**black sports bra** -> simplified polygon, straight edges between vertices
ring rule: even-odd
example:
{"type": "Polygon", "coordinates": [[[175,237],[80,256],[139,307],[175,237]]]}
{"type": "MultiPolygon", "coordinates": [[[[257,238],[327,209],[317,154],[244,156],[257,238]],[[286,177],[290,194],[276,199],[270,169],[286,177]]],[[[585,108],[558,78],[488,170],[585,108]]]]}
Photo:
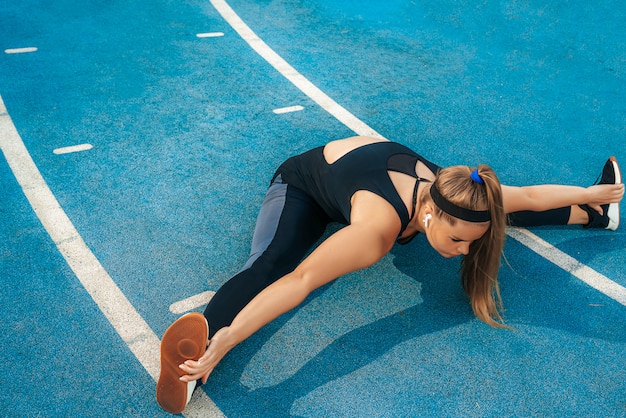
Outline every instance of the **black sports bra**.
{"type": "MultiPolygon", "coordinates": [[[[275,175],[281,174],[283,181],[307,192],[334,221],[348,224],[351,208],[351,199],[356,191],[367,190],[384,198],[393,206],[401,220],[401,235],[414,215],[418,184],[423,180],[416,174],[415,167],[419,160],[436,174],[440,168],[403,145],[386,141],[364,145],[349,152],[331,164],[327,163],[323,154],[323,147],[319,147],[289,159],[279,167],[275,175]],[[417,180],[414,192],[414,201],[411,216],[395,188],[387,171],[393,171],[409,175],[417,180]]],[[[408,237],[397,242],[406,243],[413,237],[408,237]]]]}

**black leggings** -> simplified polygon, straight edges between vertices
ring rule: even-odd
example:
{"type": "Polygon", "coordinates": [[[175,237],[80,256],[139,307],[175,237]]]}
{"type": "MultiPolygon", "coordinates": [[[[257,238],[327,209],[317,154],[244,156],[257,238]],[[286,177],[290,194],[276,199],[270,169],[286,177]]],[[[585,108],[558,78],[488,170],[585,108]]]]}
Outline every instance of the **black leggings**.
{"type": "Polygon", "coordinates": [[[508,214],[508,225],[512,226],[525,227],[552,225],[567,225],[570,217],[571,208],[570,206],[541,212],[525,211],[516,212],[508,214]]]}
{"type": "Polygon", "coordinates": [[[307,253],[322,236],[330,219],[313,199],[298,188],[283,183],[278,175],[268,190],[259,213],[252,241],[250,257],[242,269],[219,289],[206,307],[204,314],[209,324],[209,339],[222,327],[229,326],[237,314],[259,293],[265,288],[286,274],[294,270],[307,253]]]}
{"type": "MultiPolygon", "coordinates": [[[[238,313],[259,293],[268,286],[286,274],[294,270],[307,253],[320,238],[331,220],[311,197],[298,188],[283,183],[279,175],[270,186],[260,209],[252,241],[250,257],[242,269],[218,290],[206,307],[204,314],[209,324],[209,339],[222,327],[229,326],[238,313]]],[[[517,212],[509,215],[509,226],[566,225],[569,218],[570,207],[544,212],[517,212]]]]}

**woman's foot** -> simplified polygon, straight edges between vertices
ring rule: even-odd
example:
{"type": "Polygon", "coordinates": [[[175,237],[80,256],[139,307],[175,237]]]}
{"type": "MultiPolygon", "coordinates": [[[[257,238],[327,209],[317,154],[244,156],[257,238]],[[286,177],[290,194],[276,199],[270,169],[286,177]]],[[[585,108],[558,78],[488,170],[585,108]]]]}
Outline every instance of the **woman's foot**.
{"type": "MultiPolygon", "coordinates": [[[[619,166],[615,157],[610,157],[605,166],[603,173],[604,174],[605,170],[608,171],[607,179],[606,179],[609,183],[607,184],[618,184],[622,183],[622,179],[621,172],[619,166]],[[607,165],[610,167],[607,170],[607,165]],[[612,176],[610,175],[612,170],[612,176]]],[[[620,217],[619,203],[612,203],[608,205],[607,214],[609,219],[609,223],[607,229],[615,230],[619,227],[620,217]]],[[[601,180],[600,184],[604,184],[601,180]]]]}
{"type": "MultiPolygon", "coordinates": [[[[587,228],[602,228],[611,230],[615,230],[619,227],[620,217],[619,203],[610,203],[612,204],[601,205],[603,211],[601,215],[587,205],[578,205],[589,215],[589,223],[584,226],[587,228]]],[[[601,174],[594,184],[619,184],[623,181],[619,166],[615,157],[610,157],[605,164],[601,174]]]]}
{"type": "Polygon", "coordinates": [[[197,360],[205,353],[208,336],[208,323],[202,314],[194,312],[183,316],[173,323],[164,333],[161,343],[161,370],[156,389],[156,397],[158,402],[163,409],[174,414],[180,413],[184,410],[192,395],[197,382],[182,382],[179,378],[185,374],[178,366],[188,360],[197,360]]]}

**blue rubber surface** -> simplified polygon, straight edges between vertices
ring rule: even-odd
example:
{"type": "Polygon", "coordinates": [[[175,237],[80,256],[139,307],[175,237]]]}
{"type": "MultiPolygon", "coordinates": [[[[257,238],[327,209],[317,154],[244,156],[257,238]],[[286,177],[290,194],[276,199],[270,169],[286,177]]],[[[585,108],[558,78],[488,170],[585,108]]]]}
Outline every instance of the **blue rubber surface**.
{"type": "MultiPolygon", "coordinates": [[[[208,1],[103,2],[27,1],[0,4],[0,50],[36,46],[36,53],[0,54],[0,95],[16,128],[52,192],[94,255],[158,337],[178,315],[168,311],[171,304],[207,290],[217,290],[246,260],[257,209],[276,166],[288,156],[354,133],[310,99],[252,50],[208,1]],[[58,156],[53,149],[87,142],[92,150],[58,156]],[[275,114],[272,109],[300,105],[300,112],[275,114]],[[224,36],[199,38],[197,33],[222,32],[224,36]]],[[[509,331],[492,329],[475,319],[458,281],[458,261],[439,258],[422,237],[394,250],[375,267],[343,277],[313,294],[303,305],[270,324],[230,353],[202,389],[226,416],[583,416],[626,417],[626,307],[592,288],[514,240],[508,239],[500,279],[509,331]]],[[[519,185],[535,183],[592,184],[609,154],[626,164],[626,7],[623,2],[603,0],[578,5],[570,2],[370,1],[231,1],[230,6],[272,49],[330,97],[385,137],[404,143],[440,165],[486,163],[494,166],[504,184],[519,185]]],[[[0,158],[1,371],[0,416],[167,416],[154,401],[154,381],[83,288],[40,223],[4,158],[0,158]]],[[[563,228],[539,228],[532,231],[564,253],[626,287],[626,237],[623,227],[616,232],[563,228]]]]}

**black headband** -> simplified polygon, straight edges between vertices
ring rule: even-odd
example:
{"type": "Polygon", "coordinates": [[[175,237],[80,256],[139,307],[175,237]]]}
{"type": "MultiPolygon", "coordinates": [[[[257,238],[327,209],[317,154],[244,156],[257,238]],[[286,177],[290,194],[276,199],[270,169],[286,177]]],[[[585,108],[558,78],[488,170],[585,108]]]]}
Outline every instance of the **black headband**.
{"type": "Polygon", "coordinates": [[[430,194],[436,206],[437,206],[444,212],[451,216],[465,221],[478,223],[490,221],[490,214],[488,210],[478,211],[460,207],[450,202],[442,196],[434,183],[430,187],[430,194]]]}

